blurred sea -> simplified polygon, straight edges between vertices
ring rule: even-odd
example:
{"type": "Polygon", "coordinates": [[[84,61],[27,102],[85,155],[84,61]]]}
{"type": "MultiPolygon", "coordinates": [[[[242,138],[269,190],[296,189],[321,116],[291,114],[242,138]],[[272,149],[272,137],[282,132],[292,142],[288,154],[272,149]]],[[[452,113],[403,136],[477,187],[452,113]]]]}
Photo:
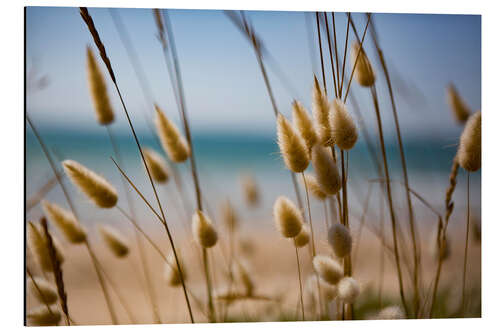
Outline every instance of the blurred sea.
{"type": "MultiPolygon", "coordinates": [[[[226,134],[205,132],[194,135],[195,154],[204,196],[210,214],[216,219],[220,216],[218,206],[223,199],[229,198],[250,227],[269,227],[272,216],[272,204],[278,195],[283,194],[295,199],[289,173],[282,163],[275,135],[239,133],[226,134]],[[245,206],[240,184],[240,175],[245,172],[253,174],[258,181],[261,197],[261,204],[258,209],[250,210],[245,206]]],[[[405,150],[411,187],[420,194],[439,211],[444,211],[444,197],[452,160],[457,148],[435,138],[405,139],[405,150]]],[[[73,159],[97,172],[114,184],[120,195],[119,206],[127,208],[119,172],[110,159],[112,152],[105,129],[100,132],[72,132],[43,128],[39,130],[55,160],[73,159]]],[[[377,178],[373,163],[364,140],[360,140],[348,156],[349,196],[353,218],[362,216],[362,204],[366,199],[371,180],[377,178]]],[[[30,197],[53,176],[39,145],[29,127],[26,138],[26,197],[30,197]]],[[[152,190],[140,161],[139,153],[131,135],[117,132],[115,136],[123,159],[122,166],[129,176],[152,203],[156,207],[152,190]]],[[[66,180],[80,215],[84,215],[88,225],[97,222],[123,223],[123,218],[116,209],[106,210],[96,208],[66,180]]],[[[169,220],[178,221],[185,219],[185,212],[177,207],[175,186],[172,180],[165,186],[160,186],[159,192],[169,220]]],[[[386,138],[391,177],[397,181],[403,181],[396,139],[386,138]]],[[[480,172],[471,175],[471,207],[476,215],[480,214],[481,193],[480,172]]],[[[454,198],[457,216],[465,207],[466,174],[461,170],[454,198]]],[[[406,209],[403,189],[399,184],[393,183],[394,196],[400,210],[399,217],[406,218],[406,209]]],[[[188,196],[194,200],[188,162],[178,166],[188,196]]],[[[417,216],[422,223],[435,223],[436,218],[414,197],[417,216]]],[[[139,215],[151,219],[155,218],[137,195],[133,193],[135,208],[139,215]]],[[[377,213],[381,197],[378,185],[373,184],[370,206],[377,213]]],[[[56,185],[46,197],[67,207],[61,190],[56,185]]],[[[139,135],[143,146],[161,150],[154,138],[149,135],[139,135]]],[[[322,205],[313,199],[313,214],[322,219],[322,205]]],[[[38,218],[42,212],[38,206],[28,213],[27,218],[38,218]]],[[[304,192],[301,186],[304,201],[304,192]]]]}

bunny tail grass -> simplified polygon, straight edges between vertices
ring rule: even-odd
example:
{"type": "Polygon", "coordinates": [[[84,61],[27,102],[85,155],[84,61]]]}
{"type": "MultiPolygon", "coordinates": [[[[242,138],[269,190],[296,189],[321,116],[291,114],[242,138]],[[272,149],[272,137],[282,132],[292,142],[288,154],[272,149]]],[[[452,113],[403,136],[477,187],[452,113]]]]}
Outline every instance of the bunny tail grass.
{"type": "Polygon", "coordinates": [[[458,162],[462,168],[470,172],[474,172],[480,169],[481,165],[481,112],[478,111],[469,117],[460,138],[460,142],[457,154],[458,162]]]}
{"type": "Polygon", "coordinates": [[[341,265],[333,259],[327,256],[323,255],[316,255],[313,260],[313,267],[315,271],[319,276],[322,279],[329,284],[336,285],[340,280],[343,276],[343,271],[341,265]]]}
{"type": "Polygon", "coordinates": [[[107,125],[112,123],[114,119],[114,114],[108,94],[104,77],[100,70],[93,52],[89,45],[87,48],[87,70],[89,89],[99,125],[107,125]]]}
{"type": "MultiPolygon", "coordinates": [[[[38,226],[34,223],[30,221],[28,224],[27,237],[28,235],[27,242],[29,247],[36,257],[37,261],[41,268],[45,271],[52,271],[52,263],[48,252],[47,245],[47,241],[42,231],[38,226]]],[[[63,252],[58,242],[57,242],[53,236],[53,242],[58,260],[62,263],[64,260],[63,252]]]]}
{"type": "Polygon", "coordinates": [[[169,174],[166,162],[158,153],[151,149],[143,149],[145,159],[148,166],[151,172],[151,174],[154,180],[159,183],[166,183],[169,179],[169,174]]]}
{"type": "Polygon", "coordinates": [[[446,98],[455,119],[459,124],[465,124],[470,114],[472,113],[469,107],[465,102],[458,92],[455,86],[450,83],[447,88],[446,94],[446,98]]]}
{"type": "Polygon", "coordinates": [[[183,162],[190,157],[191,153],[190,148],[186,140],[182,135],[179,130],[172,121],[167,118],[159,106],[155,105],[156,114],[155,121],[158,136],[160,139],[163,148],[171,160],[177,163],[183,162]]]}
{"type": "Polygon", "coordinates": [[[111,208],[115,206],[118,200],[117,190],[106,180],[89,169],[77,162],[72,160],[64,160],[62,164],[66,173],[70,179],[79,189],[82,192],[99,207],[104,208],[111,208]]]}
{"type": "Polygon", "coordinates": [[[301,103],[295,100],[294,100],[292,104],[293,110],[293,124],[296,129],[304,141],[309,153],[318,140],[314,125],[307,111],[301,103]]]}
{"type": "Polygon", "coordinates": [[[313,99],[313,115],[316,127],[317,135],[320,144],[324,146],[328,146],[332,144],[331,131],[329,116],[330,110],[328,100],[325,91],[321,88],[316,76],[314,76],[313,99]]]}
{"type": "Polygon", "coordinates": [[[341,180],[337,166],[328,152],[325,148],[318,145],[313,147],[312,154],[312,164],[315,171],[316,179],[319,185],[323,192],[329,195],[333,195],[337,194],[340,190],[342,186],[341,180]]]}
{"type": "Polygon", "coordinates": [[[38,326],[54,326],[58,325],[61,319],[61,314],[56,306],[51,306],[50,309],[45,306],[40,306],[30,311],[25,315],[31,325],[38,326]]]}
{"type": "Polygon", "coordinates": [[[198,244],[204,248],[211,248],[216,244],[218,239],[218,235],[209,217],[202,212],[198,210],[193,214],[192,221],[192,229],[193,235],[198,244]]]}
{"type": "Polygon", "coordinates": [[[338,146],[342,150],[349,150],[353,148],[358,138],[358,134],[356,126],[344,103],[340,99],[336,99],[332,101],[330,109],[330,124],[332,132],[332,139],[334,144],[338,146]]]}
{"type": "Polygon", "coordinates": [[[354,75],[356,80],[361,86],[368,87],[372,86],[375,82],[376,77],[375,72],[364,50],[361,46],[359,42],[353,42],[351,49],[351,63],[353,67],[357,59],[357,64],[354,70],[354,75]]]}
{"type": "Polygon", "coordinates": [[[50,201],[42,200],[42,206],[44,211],[50,221],[59,228],[59,229],[65,236],[69,242],[76,244],[84,242],[86,240],[87,236],[86,232],[82,226],[78,222],[75,217],[70,211],[66,210],[54,203],[48,202],[50,201]]]}
{"type": "Polygon", "coordinates": [[[111,251],[115,256],[119,258],[127,256],[129,252],[129,246],[127,241],[124,236],[119,233],[116,229],[108,225],[99,225],[98,228],[100,234],[106,245],[111,251]]]}
{"type": "Polygon", "coordinates": [[[291,200],[283,196],[279,196],[276,200],[274,204],[273,213],[277,229],[281,233],[283,237],[288,238],[293,238],[297,236],[302,229],[303,222],[302,215],[300,211],[291,200]]]}
{"type": "Polygon", "coordinates": [[[308,150],[304,141],[292,126],[290,122],[281,114],[278,114],[277,123],[277,129],[278,143],[282,157],[288,169],[294,172],[299,173],[305,170],[309,163],[308,150]]]}

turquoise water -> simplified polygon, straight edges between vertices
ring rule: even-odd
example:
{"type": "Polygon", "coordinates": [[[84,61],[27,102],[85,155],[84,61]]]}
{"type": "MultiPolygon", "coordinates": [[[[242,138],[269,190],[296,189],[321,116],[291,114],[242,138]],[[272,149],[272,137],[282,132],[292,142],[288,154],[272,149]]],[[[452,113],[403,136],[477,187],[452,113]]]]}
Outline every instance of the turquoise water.
{"type": "MultiPolygon", "coordinates": [[[[281,194],[295,198],[288,171],[283,166],[274,135],[238,133],[200,133],[193,137],[196,158],[203,192],[211,214],[218,217],[217,206],[223,198],[229,198],[245,218],[262,221],[271,218],[271,209],[274,199],[281,194]],[[249,172],[254,174],[259,184],[263,204],[258,209],[251,211],[245,208],[239,182],[241,172],[249,172]]],[[[456,147],[450,146],[448,141],[432,138],[406,141],[405,148],[411,187],[425,197],[434,206],[442,212],[444,195],[448,182],[448,176],[456,147]]],[[[106,177],[118,190],[123,199],[123,188],[118,171],[111,160],[112,152],[105,129],[98,133],[70,132],[43,128],[40,132],[55,159],[74,159],[106,177]]],[[[349,154],[350,201],[353,206],[353,214],[361,215],[361,206],[370,185],[369,180],[377,177],[365,143],[361,140],[349,154]]],[[[26,142],[26,193],[28,197],[40,188],[53,174],[32,132],[28,128],[26,142]]],[[[117,133],[116,138],[122,156],[124,169],[152,203],[154,197],[141,163],[137,148],[131,136],[123,133],[117,133]]],[[[116,210],[97,210],[67,182],[77,202],[77,210],[85,211],[90,223],[104,220],[119,223],[123,219],[116,210]]],[[[174,220],[181,219],[174,200],[175,188],[172,182],[159,191],[167,211],[167,218],[174,220]]],[[[388,139],[387,148],[391,177],[396,180],[402,180],[398,150],[394,140],[388,139]]],[[[471,176],[471,189],[472,207],[478,212],[480,207],[480,172],[471,176]]],[[[457,212],[465,207],[465,176],[463,172],[459,175],[459,183],[455,196],[457,212]]],[[[188,163],[178,165],[189,197],[194,198],[188,163]]],[[[394,196],[401,209],[405,208],[402,187],[394,184],[394,196]]],[[[153,220],[153,217],[134,192],[136,210],[153,220]]],[[[160,149],[151,135],[140,135],[141,145],[160,149]]],[[[65,204],[60,188],[54,188],[48,195],[49,199],[65,204]]],[[[433,216],[416,201],[417,213],[427,220],[433,216]]],[[[379,189],[373,191],[371,207],[378,207],[379,189]]],[[[28,217],[35,218],[41,214],[38,207],[29,212],[28,217]]],[[[313,201],[313,211],[321,212],[320,204],[313,201]]],[[[119,204],[126,207],[124,200],[120,200],[119,204]]]]}

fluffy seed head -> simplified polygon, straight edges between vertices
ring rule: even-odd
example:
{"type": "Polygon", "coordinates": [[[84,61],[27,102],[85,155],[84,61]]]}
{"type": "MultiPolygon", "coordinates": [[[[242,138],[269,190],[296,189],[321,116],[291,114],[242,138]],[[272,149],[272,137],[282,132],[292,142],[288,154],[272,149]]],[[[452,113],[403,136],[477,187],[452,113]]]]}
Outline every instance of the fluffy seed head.
{"type": "MultiPolygon", "coordinates": [[[[174,257],[171,253],[167,258],[167,263],[166,261],[164,276],[169,286],[176,287],[181,285],[181,275],[179,271],[174,257]]],[[[179,264],[181,267],[182,272],[182,276],[186,281],[187,276],[185,268],[181,259],[178,256],[179,260],[179,264]]]]}
{"type": "Polygon", "coordinates": [[[30,324],[36,326],[56,326],[59,322],[61,318],[61,314],[56,306],[50,306],[50,312],[46,305],[42,305],[28,312],[26,316],[30,324]]]}
{"type": "Polygon", "coordinates": [[[279,196],[274,203],[273,212],[276,226],[279,232],[286,238],[293,238],[297,236],[300,232],[303,224],[302,215],[300,211],[291,200],[283,196],[279,196]]]}
{"type": "Polygon", "coordinates": [[[124,236],[119,233],[116,229],[108,225],[99,225],[98,229],[101,236],[107,247],[112,251],[114,255],[120,258],[126,256],[129,252],[129,246],[127,241],[124,236]]]}
{"type": "Polygon", "coordinates": [[[112,109],[110,100],[108,95],[104,76],[100,70],[92,49],[87,45],[87,71],[90,94],[93,102],[98,122],[102,125],[107,125],[113,122],[114,118],[113,109],[112,109]]]}
{"type": "Polygon", "coordinates": [[[340,99],[336,99],[331,102],[330,117],[330,121],[332,132],[332,137],[333,143],[343,150],[350,150],[355,144],[358,138],[358,134],[356,126],[352,117],[348,112],[344,103],[340,99]]]}
{"type": "MultiPolygon", "coordinates": [[[[319,280],[320,289],[324,299],[325,299],[329,302],[333,301],[337,296],[337,287],[324,281],[321,277],[319,280]]],[[[307,280],[305,290],[317,301],[318,289],[318,279],[316,275],[311,275],[307,280]]]]}
{"type": "Polygon", "coordinates": [[[86,240],[86,232],[82,226],[78,222],[74,215],[69,211],[61,207],[54,203],[48,202],[50,201],[42,200],[42,206],[44,211],[48,218],[53,224],[57,226],[67,239],[70,242],[75,244],[83,242],[86,240]]]}
{"type": "Polygon", "coordinates": [[[222,204],[220,209],[221,213],[222,219],[226,227],[230,232],[234,232],[237,229],[238,225],[238,217],[234,208],[231,203],[229,199],[226,199],[222,204]]]}
{"type": "Polygon", "coordinates": [[[34,297],[41,302],[45,302],[49,304],[52,304],[56,302],[58,298],[57,288],[51,283],[46,280],[46,279],[38,277],[34,277],[33,281],[30,279],[28,284],[28,288],[34,297]],[[36,282],[36,287],[35,285],[36,282]]]}
{"type": "Polygon", "coordinates": [[[352,246],[352,239],[349,231],[343,224],[335,223],[328,231],[328,241],[334,252],[337,257],[342,258],[350,254],[352,246]]]}
{"type": "Polygon", "coordinates": [[[243,190],[244,197],[247,204],[251,207],[253,207],[257,205],[259,201],[259,196],[258,187],[256,182],[253,176],[249,174],[246,174],[241,176],[241,182],[243,190]]]}
{"type": "Polygon", "coordinates": [[[185,139],[182,135],[179,130],[173,122],[167,118],[159,106],[155,105],[156,113],[155,123],[157,131],[158,136],[160,139],[163,148],[171,160],[177,163],[183,162],[189,157],[191,153],[190,148],[185,139]]]}
{"type": "Polygon", "coordinates": [[[315,75],[314,77],[313,98],[313,115],[316,127],[318,137],[320,144],[324,146],[328,146],[332,144],[331,131],[330,123],[329,118],[329,105],[326,94],[324,90],[320,85],[315,75]]]}
{"type": "Polygon", "coordinates": [[[338,290],[338,297],[343,301],[346,303],[353,304],[356,299],[360,293],[360,287],[356,280],[355,280],[351,277],[343,277],[339,282],[337,286],[338,290]]]}
{"type": "Polygon", "coordinates": [[[466,123],[460,139],[460,142],[457,154],[458,162],[462,168],[470,172],[473,172],[479,170],[481,166],[481,112],[479,110],[469,117],[466,123]]]}
{"type": "Polygon", "coordinates": [[[303,224],[300,232],[294,239],[294,243],[297,248],[300,248],[305,246],[309,243],[310,237],[310,232],[309,227],[305,224],[303,224]]]}
{"type": "Polygon", "coordinates": [[[277,129],[278,143],[282,157],[288,169],[292,170],[294,172],[300,173],[306,169],[309,163],[308,152],[305,142],[295,130],[287,119],[282,115],[278,113],[277,124],[277,129]]]}
{"type": "Polygon", "coordinates": [[[356,63],[356,67],[354,71],[354,76],[356,80],[361,86],[368,87],[373,85],[375,81],[376,77],[375,72],[366,54],[362,48],[360,51],[360,44],[356,42],[352,45],[350,56],[351,54],[351,67],[356,63]],[[357,57],[357,63],[355,62],[357,57]],[[359,56],[357,55],[359,51],[359,56]]]}
{"type": "MultiPolygon", "coordinates": [[[[48,250],[47,242],[46,238],[44,234],[33,222],[28,222],[28,245],[35,256],[39,264],[44,271],[53,271],[52,262],[48,250]]],[[[54,246],[56,250],[56,255],[61,264],[64,260],[60,244],[57,240],[54,235],[52,235],[53,241],[54,246]]]]}
{"type": "Polygon", "coordinates": [[[156,182],[161,183],[165,183],[168,181],[169,177],[168,169],[165,161],[162,156],[155,151],[151,149],[144,148],[143,151],[146,162],[147,165],[152,177],[156,182]]]}
{"type": "Polygon", "coordinates": [[[304,175],[305,177],[305,181],[308,191],[317,199],[321,201],[325,200],[327,196],[327,195],[322,189],[315,177],[315,176],[309,173],[308,173],[304,175]]]}
{"type": "Polygon", "coordinates": [[[317,181],[321,189],[325,194],[332,195],[336,194],[341,188],[342,184],[340,176],[338,170],[337,166],[326,148],[317,145],[313,147],[312,154],[312,164],[315,171],[317,181]]]}
{"type": "Polygon", "coordinates": [[[453,84],[450,84],[447,88],[447,101],[452,111],[453,115],[455,119],[458,123],[463,124],[467,121],[468,118],[471,113],[470,109],[460,95],[453,84]]]}
{"type": "Polygon", "coordinates": [[[198,210],[193,214],[192,221],[192,231],[195,239],[202,247],[207,248],[213,247],[217,243],[218,237],[217,232],[208,216],[198,210]]]}
{"type": "Polygon", "coordinates": [[[312,121],[307,111],[301,103],[297,101],[293,101],[292,105],[293,109],[293,124],[304,141],[309,152],[317,141],[317,137],[315,129],[312,121]]]}
{"type": "Polygon", "coordinates": [[[323,255],[316,255],[313,260],[313,265],[314,269],[323,280],[329,284],[336,285],[340,280],[343,276],[343,270],[339,263],[327,256],[323,255]]]}
{"type": "Polygon", "coordinates": [[[99,207],[104,208],[111,208],[115,206],[118,200],[117,190],[105,179],[94,172],[75,161],[71,160],[64,160],[62,163],[66,173],[74,185],[99,207]]]}
{"type": "Polygon", "coordinates": [[[405,319],[405,315],[402,309],[398,306],[394,305],[395,306],[388,306],[384,308],[378,313],[377,318],[378,319],[384,320],[388,320],[405,319]]]}

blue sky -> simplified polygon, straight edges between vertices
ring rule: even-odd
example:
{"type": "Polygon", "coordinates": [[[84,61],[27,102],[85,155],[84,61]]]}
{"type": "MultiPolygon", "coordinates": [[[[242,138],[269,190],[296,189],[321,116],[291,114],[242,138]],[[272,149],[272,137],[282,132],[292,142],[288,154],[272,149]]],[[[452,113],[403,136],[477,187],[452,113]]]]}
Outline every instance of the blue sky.
{"type": "MultiPolygon", "coordinates": [[[[445,135],[453,143],[460,128],[454,124],[445,101],[445,86],[452,81],[472,108],[479,109],[481,100],[481,16],[453,15],[382,14],[374,14],[374,20],[382,48],[395,75],[404,78],[411,90],[424,95],[425,99],[416,104],[407,103],[398,92],[396,96],[403,131],[409,136],[445,135]]],[[[221,11],[170,10],[185,87],[189,116],[194,130],[203,131],[259,132],[272,133],[274,129],[274,116],[254,54],[246,40],[221,11]]],[[[71,130],[96,131],[96,124],[87,86],[85,63],[85,47],[93,41],[78,13],[78,8],[28,7],[26,19],[26,51],[28,67],[34,60],[40,72],[48,75],[51,84],[44,90],[28,96],[27,109],[34,121],[71,130]]],[[[305,16],[303,12],[248,12],[247,16],[298,93],[293,95],[283,87],[275,75],[270,75],[280,111],[289,115],[292,98],[297,98],[309,107],[313,69],[310,54],[305,16]]],[[[118,9],[119,13],[126,26],[152,88],[155,100],[176,120],[177,111],[156,31],[151,9],[118,9]]],[[[105,44],[126,102],[138,127],[144,126],[141,112],[146,106],[140,87],[107,8],[89,8],[90,12],[105,44]]],[[[353,83],[353,90],[369,123],[373,124],[373,113],[368,92],[353,83]]],[[[384,80],[377,81],[387,131],[392,132],[392,123],[384,80]]],[[[108,86],[117,117],[117,128],[126,129],[125,121],[116,93],[108,86]]],[[[346,14],[338,13],[336,18],[339,46],[343,51],[346,23],[346,14]]],[[[359,13],[353,16],[359,32],[364,28],[365,16],[359,13]]],[[[367,52],[374,62],[373,44],[368,39],[367,52]]]]}

